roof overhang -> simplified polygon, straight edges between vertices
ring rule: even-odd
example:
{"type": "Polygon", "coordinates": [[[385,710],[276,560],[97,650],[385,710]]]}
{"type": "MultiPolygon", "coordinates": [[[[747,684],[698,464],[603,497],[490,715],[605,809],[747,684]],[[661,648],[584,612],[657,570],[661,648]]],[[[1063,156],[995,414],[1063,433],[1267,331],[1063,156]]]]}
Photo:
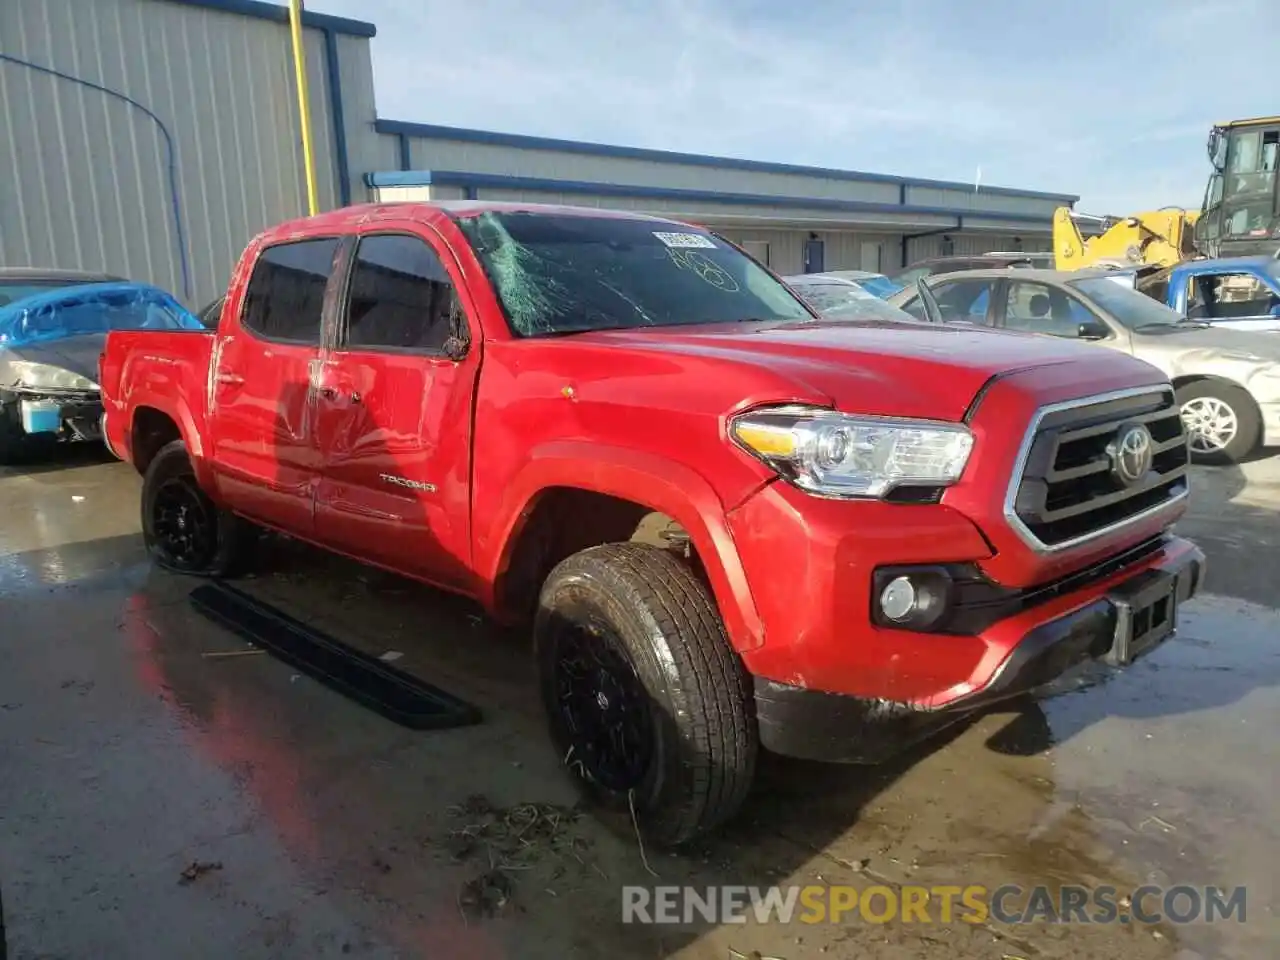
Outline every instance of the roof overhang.
{"type": "MultiPolygon", "coordinates": [[[[283,23],[289,23],[289,15],[287,7],[258,0],[167,0],[167,2],[283,23]]],[[[349,35],[370,38],[376,36],[376,27],[373,23],[303,10],[303,25],[349,35]]]]}
{"type": "MultiPolygon", "coordinates": [[[[896,229],[953,229],[1007,233],[1051,231],[1051,218],[1046,215],[977,212],[956,208],[881,203],[775,194],[754,194],[652,186],[528,177],[443,170],[384,171],[366,175],[366,185],[376,188],[440,186],[461,188],[465,191],[506,190],[608,200],[614,198],[663,201],[674,210],[679,204],[713,205],[727,209],[714,212],[693,208],[686,216],[692,219],[713,219],[718,222],[732,218],[763,224],[795,225],[797,221],[835,226],[880,226],[896,229]]],[[[673,212],[663,211],[662,215],[678,216],[673,212]]]]}

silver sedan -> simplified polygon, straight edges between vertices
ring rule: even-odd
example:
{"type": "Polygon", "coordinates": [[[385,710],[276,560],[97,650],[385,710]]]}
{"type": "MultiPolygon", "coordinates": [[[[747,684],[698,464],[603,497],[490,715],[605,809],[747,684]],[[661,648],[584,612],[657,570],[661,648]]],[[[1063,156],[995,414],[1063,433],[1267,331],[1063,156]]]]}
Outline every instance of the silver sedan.
{"type": "MultiPolygon", "coordinates": [[[[1193,461],[1209,463],[1237,462],[1262,446],[1280,446],[1280,334],[1210,328],[1206,323],[1186,319],[1106,272],[1026,270],[981,270],[944,274],[927,281],[945,322],[958,322],[1095,342],[1101,347],[1125,351],[1160,368],[1175,385],[1193,461]]],[[[889,298],[889,302],[920,320],[927,316],[914,285],[889,298]]]]}

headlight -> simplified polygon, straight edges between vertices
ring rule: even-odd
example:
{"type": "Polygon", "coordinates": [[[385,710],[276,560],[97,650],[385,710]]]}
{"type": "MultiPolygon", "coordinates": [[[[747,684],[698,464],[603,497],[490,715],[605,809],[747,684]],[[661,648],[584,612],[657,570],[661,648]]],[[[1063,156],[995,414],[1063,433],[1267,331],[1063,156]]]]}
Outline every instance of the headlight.
{"type": "Polygon", "coordinates": [[[37,389],[66,390],[80,390],[91,391],[99,389],[99,385],[87,378],[71,371],[54,366],[31,361],[10,361],[8,365],[16,376],[16,384],[37,389]]]}
{"type": "Polygon", "coordinates": [[[785,407],[753,411],[733,418],[729,431],[736,442],[802,489],[825,496],[881,498],[898,486],[947,486],[959,480],[974,444],[971,432],[961,424],[854,416],[816,408],[785,407]]]}

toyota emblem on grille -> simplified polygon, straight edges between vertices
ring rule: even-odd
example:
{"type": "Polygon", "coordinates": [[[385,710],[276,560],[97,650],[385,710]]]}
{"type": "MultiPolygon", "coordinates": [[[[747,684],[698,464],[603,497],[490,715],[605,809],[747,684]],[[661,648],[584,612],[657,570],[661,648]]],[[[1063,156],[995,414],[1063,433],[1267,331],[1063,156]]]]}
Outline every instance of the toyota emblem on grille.
{"type": "Polygon", "coordinates": [[[1111,473],[1122,486],[1128,487],[1137,483],[1151,470],[1153,455],[1153,445],[1151,433],[1144,424],[1127,424],[1121,426],[1107,451],[1111,461],[1111,473]]]}

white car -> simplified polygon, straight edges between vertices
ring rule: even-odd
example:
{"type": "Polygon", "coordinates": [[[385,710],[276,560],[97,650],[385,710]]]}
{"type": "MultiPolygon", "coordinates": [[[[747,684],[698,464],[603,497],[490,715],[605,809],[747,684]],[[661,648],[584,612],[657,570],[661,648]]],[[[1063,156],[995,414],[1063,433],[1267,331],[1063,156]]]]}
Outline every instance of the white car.
{"type": "MultiPolygon", "coordinates": [[[[1204,321],[1190,320],[1118,280],[1112,272],[1083,270],[1072,272],[1026,269],[965,271],[939,275],[926,281],[943,322],[956,322],[1094,342],[1103,347],[1124,351],[1159,368],[1174,384],[1193,461],[1205,463],[1238,462],[1264,446],[1280,446],[1280,335],[1212,327],[1204,321]]],[[[917,287],[908,287],[888,301],[920,321],[929,319],[917,287]]]]}

